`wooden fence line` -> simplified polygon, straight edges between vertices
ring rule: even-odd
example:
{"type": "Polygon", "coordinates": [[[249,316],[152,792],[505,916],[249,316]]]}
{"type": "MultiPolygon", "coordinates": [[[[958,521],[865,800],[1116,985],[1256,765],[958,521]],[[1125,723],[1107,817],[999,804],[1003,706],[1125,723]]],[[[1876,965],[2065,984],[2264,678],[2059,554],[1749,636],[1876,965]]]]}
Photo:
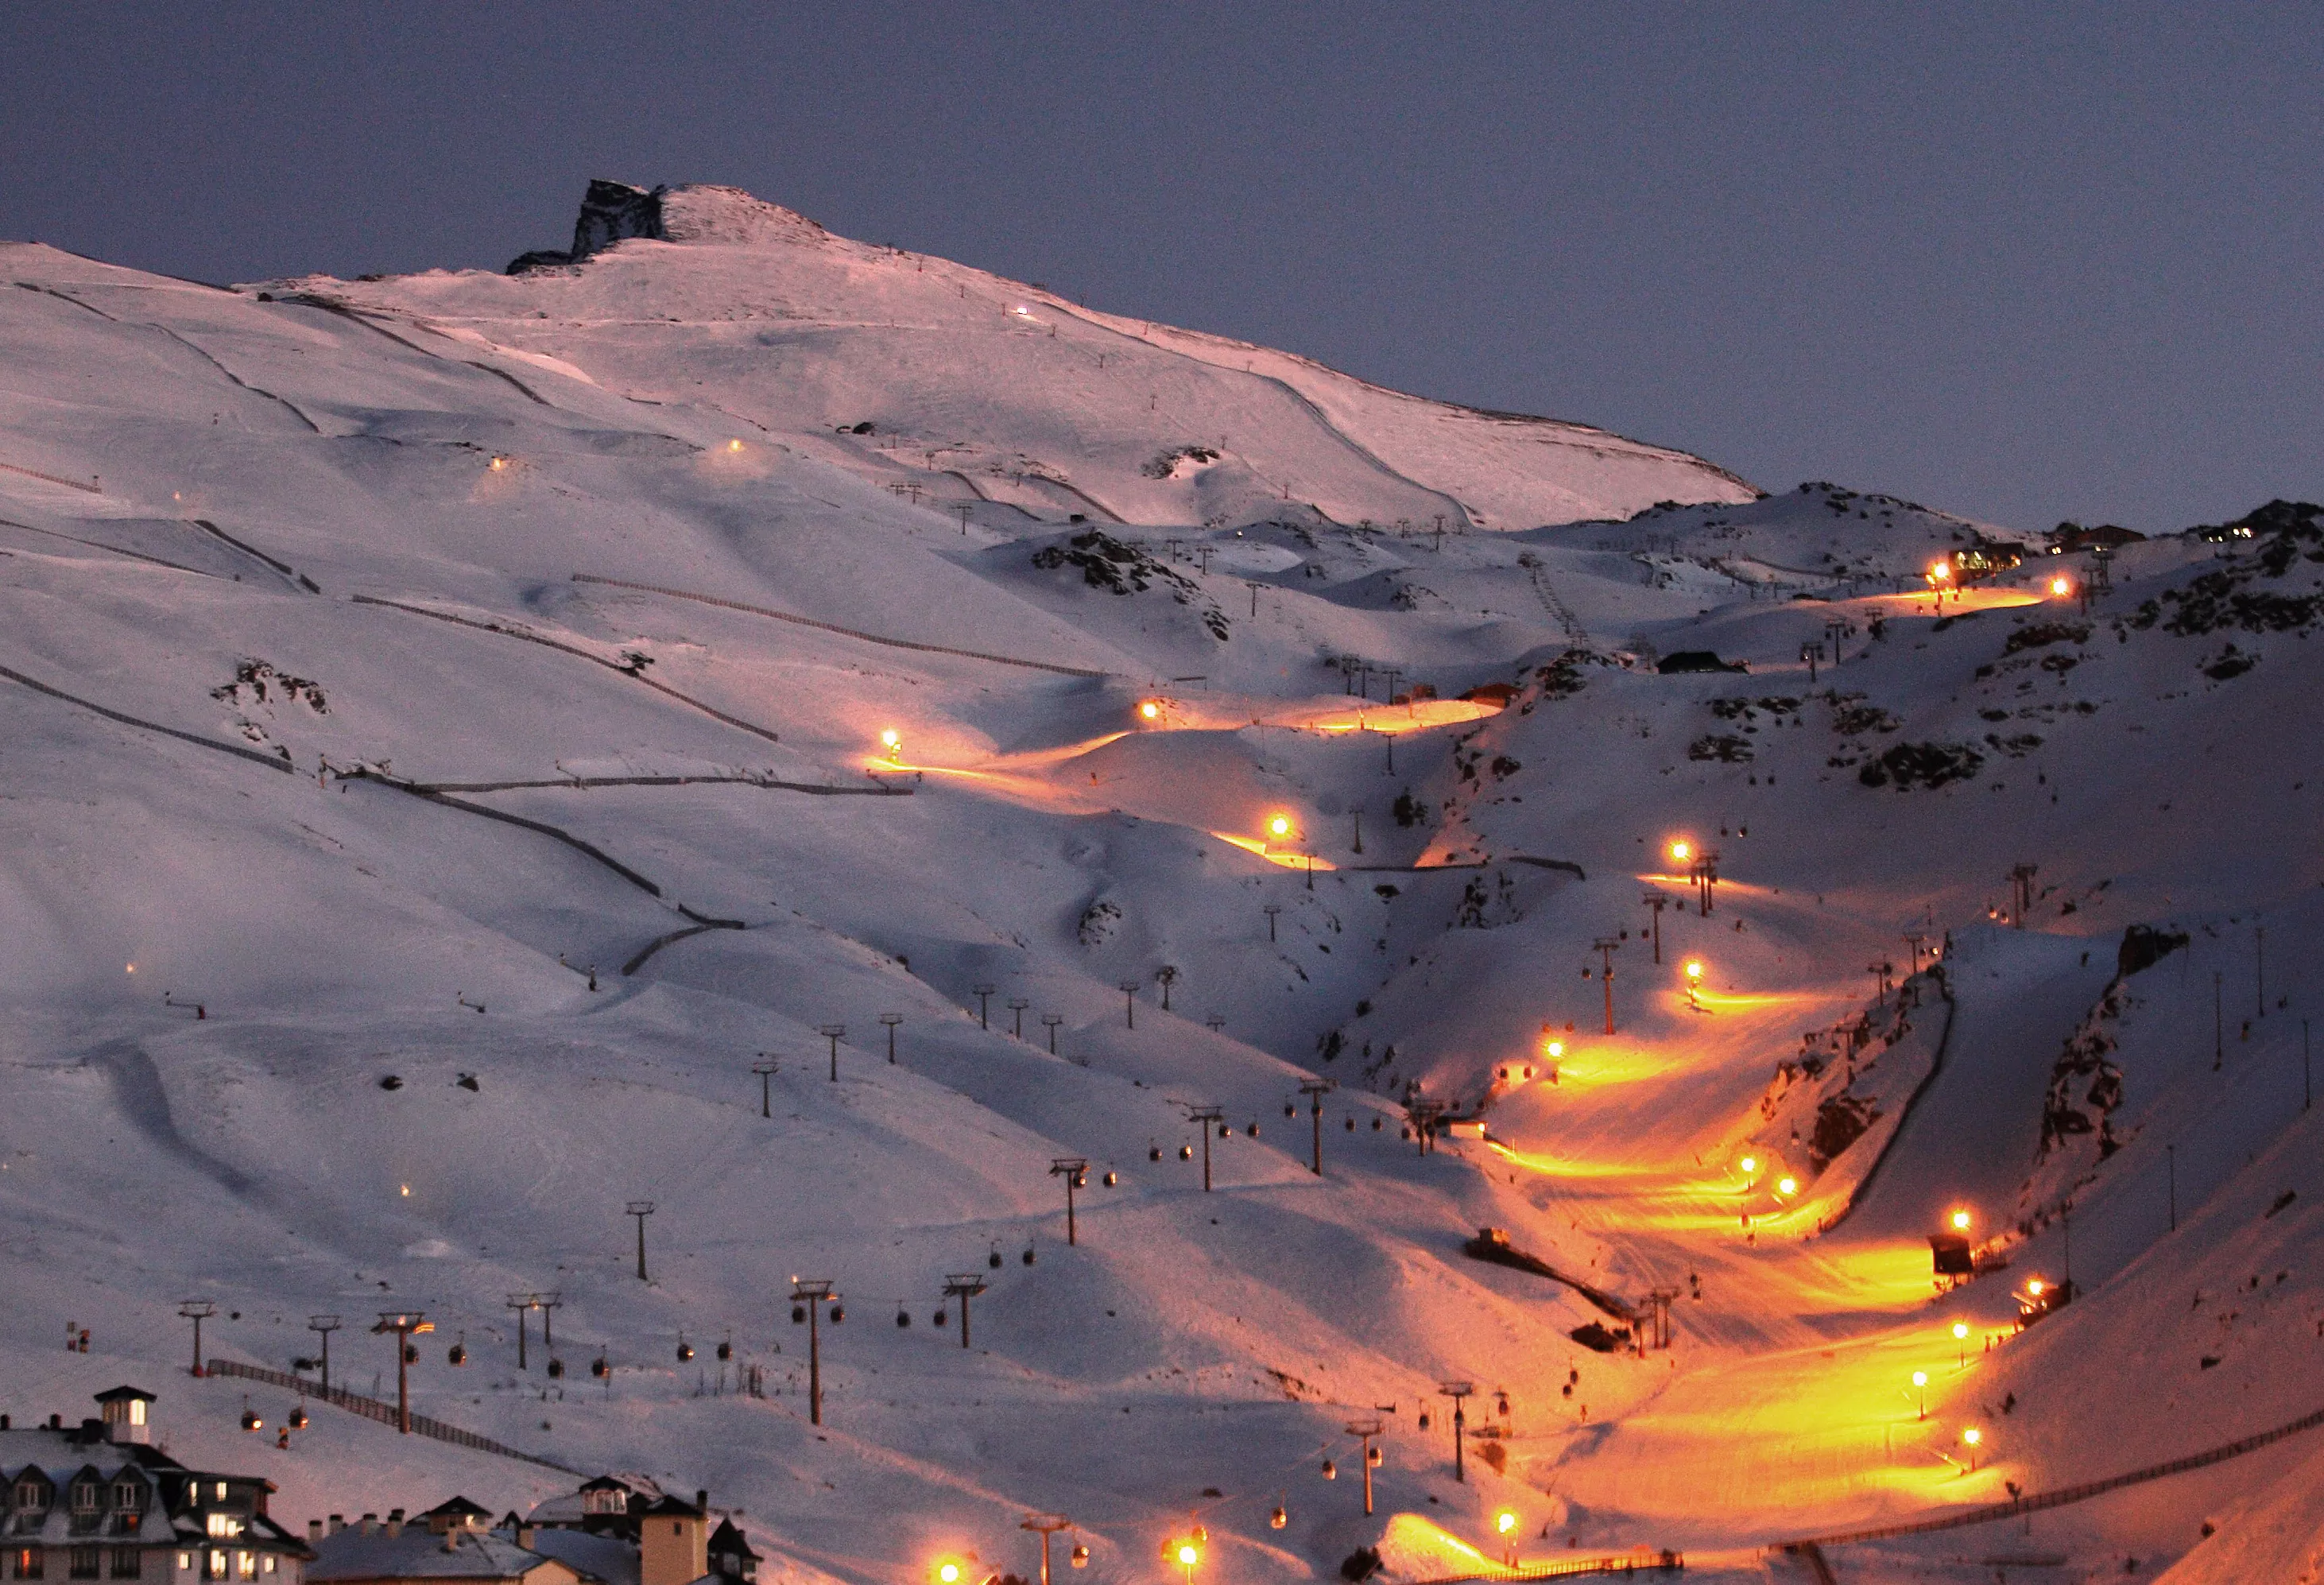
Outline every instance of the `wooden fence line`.
{"type": "MultiPolygon", "coordinates": [[[[396,1406],[335,1387],[326,1390],[320,1384],[287,1372],[216,1358],[205,1361],[206,1373],[250,1379],[285,1388],[390,1426],[399,1424],[396,1406]]],[[[530,1453],[415,1412],[409,1417],[412,1433],[575,1475],[585,1475],[586,1471],[542,1455],[530,1453]]]]}

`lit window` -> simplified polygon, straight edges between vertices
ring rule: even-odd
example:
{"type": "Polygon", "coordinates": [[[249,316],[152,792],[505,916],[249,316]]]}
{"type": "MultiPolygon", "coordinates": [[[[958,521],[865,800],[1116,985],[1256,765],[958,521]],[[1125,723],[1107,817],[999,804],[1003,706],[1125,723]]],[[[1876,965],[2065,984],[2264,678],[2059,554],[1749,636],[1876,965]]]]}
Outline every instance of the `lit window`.
{"type": "Polygon", "coordinates": [[[277,1560],[272,1554],[267,1554],[263,1557],[261,1567],[262,1572],[271,1574],[276,1571],[277,1560]]]}
{"type": "Polygon", "coordinates": [[[206,1553],[205,1579],[222,1580],[227,1578],[227,1558],[225,1551],[212,1549],[206,1553]]]}
{"type": "Polygon", "coordinates": [[[181,1551],[177,1555],[176,1568],[180,1571],[189,1571],[193,1566],[192,1554],[181,1551]]]}
{"type": "Polygon", "coordinates": [[[44,1551],[37,1547],[19,1549],[15,1554],[14,1577],[19,1580],[38,1580],[43,1577],[44,1551]]]}
{"type": "Polygon", "coordinates": [[[247,1551],[237,1551],[235,1555],[237,1579],[245,1580],[256,1578],[256,1555],[247,1551]]]}

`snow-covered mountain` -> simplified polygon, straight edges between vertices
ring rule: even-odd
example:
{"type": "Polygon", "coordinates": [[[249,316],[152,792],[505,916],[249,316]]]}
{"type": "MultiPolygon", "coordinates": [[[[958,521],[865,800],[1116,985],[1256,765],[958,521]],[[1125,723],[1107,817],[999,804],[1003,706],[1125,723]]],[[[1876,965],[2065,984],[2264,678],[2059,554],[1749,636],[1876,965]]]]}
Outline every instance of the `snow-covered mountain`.
{"type": "MultiPolygon", "coordinates": [[[[0,875],[5,1406],[78,1416],[86,1392],[138,1380],[180,1451],[276,1480],[282,1518],[472,1497],[501,1511],[571,1486],[560,1474],[318,1409],[285,1451],[235,1429],[247,1381],[187,1377],[182,1298],[215,1301],[209,1351],[281,1370],[310,1351],[309,1313],[341,1313],[340,1378],[392,1394],[392,1344],[355,1338],[375,1309],[421,1306],[438,1327],[412,1377],[424,1412],[582,1469],[634,1469],[740,1507],[774,1579],[915,1579],[941,1554],[1028,1573],[1027,1512],[1070,1515],[1102,1579],[1148,1578],[1165,1537],[1205,1526],[1200,1579],[1305,1580],[1377,1544],[1397,1579],[1475,1572],[1506,1508],[1529,1561],[1672,1546],[1708,1578],[1804,1577],[1805,1559],[1756,1550],[2075,1485],[2265,1432],[2324,1404],[2319,1125],[2301,1088],[2319,917],[2308,733],[2324,530],[2292,504],[2110,558],[2043,556],[2036,536],[1822,484],[1767,496],[1702,460],[1574,425],[1424,402],[1280,353],[1108,315],[955,264],[859,244],[731,189],[598,188],[573,249],[514,272],[205,288],[22,244],[0,247],[0,875]],[[792,1281],[833,1280],[847,1318],[822,1333],[825,1424],[808,1424],[792,1281]],[[1938,1296],[1925,1237],[1961,1207],[1993,1271],[1938,1296]],[[1672,1292],[1673,1348],[1609,1356],[1572,1335],[1639,1312],[1672,1292]],[[512,1295],[556,1291],[558,1378],[515,1359],[512,1295]],[[1362,1515],[1351,1418],[1385,1424],[1377,1516],[1362,1515]],[[1462,1255],[1488,1225],[1572,1283],[1462,1255]],[[2017,1293],[2066,1277],[2076,1301],[2019,1336],[2017,1293]],[[1407,1132],[1416,1098],[1467,1119],[1425,1156],[1407,1132]],[[1670,843],[1719,850],[1710,913],[1670,843]],[[1471,1381],[1460,1483],[1443,1382],[1471,1381]],[[1087,1159],[1070,1247],[1059,1160],[1087,1159]],[[946,1280],[977,1276],[970,1347],[946,1280]],[[1969,585],[1936,604],[1923,575],[1941,559],[1969,585]],[[650,1200],[645,1282],[623,1207],[650,1200]]],[[[1988,1556],[2182,1580],[2312,1576],[2320,1449],[2314,1433],[2034,1517],[1835,1551],[1844,1579],[1983,1579],[1988,1556]]]]}

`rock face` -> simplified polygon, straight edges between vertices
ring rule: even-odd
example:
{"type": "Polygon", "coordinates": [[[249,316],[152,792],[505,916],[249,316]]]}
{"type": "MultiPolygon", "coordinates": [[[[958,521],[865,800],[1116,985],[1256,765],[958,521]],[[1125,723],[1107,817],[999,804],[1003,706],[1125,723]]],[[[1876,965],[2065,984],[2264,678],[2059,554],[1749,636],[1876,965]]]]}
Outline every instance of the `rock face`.
{"type": "Polygon", "coordinates": [[[604,179],[594,179],[584,196],[570,251],[538,250],[526,253],[507,265],[506,273],[515,275],[537,269],[576,263],[621,241],[634,237],[666,239],[661,202],[667,188],[659,186],[648,189],[604,179]]]}
{"type": "Polygon", "coordinates": [[[704,184],[645,188],[604,179],[594,179],[582,202],[570,250],[535,250],[521,255],[505,268],[510,275],[579,263],[626,239],[736,244],[816,242],[828,237],[823,227],[796,212],[760,200],[739,189],[704,184]]]}

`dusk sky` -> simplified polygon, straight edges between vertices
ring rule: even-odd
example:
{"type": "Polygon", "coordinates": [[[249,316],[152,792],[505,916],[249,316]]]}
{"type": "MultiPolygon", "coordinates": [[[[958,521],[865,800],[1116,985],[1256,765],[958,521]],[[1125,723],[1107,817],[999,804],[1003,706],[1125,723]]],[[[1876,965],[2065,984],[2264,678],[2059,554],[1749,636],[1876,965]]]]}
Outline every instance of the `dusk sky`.
{"type": "Polygon", "coordinates": [[[1566,417],[1699,452],[1775,491],[1821,477],[2030,530],[2069,518],[2163,530],[2324,491],[2324,34],[2313,5],[2190,6],[1197,6],[395,5],[15,5],[0,53],[0,237],[33,238],[126,265],[214,281],[502,265],[525,248],[563,245],[587,179],[734,184],[842,232],[1044,282],[1098,307],[1290,348],[1378,382],[1459,402],[1566,417]]]}

